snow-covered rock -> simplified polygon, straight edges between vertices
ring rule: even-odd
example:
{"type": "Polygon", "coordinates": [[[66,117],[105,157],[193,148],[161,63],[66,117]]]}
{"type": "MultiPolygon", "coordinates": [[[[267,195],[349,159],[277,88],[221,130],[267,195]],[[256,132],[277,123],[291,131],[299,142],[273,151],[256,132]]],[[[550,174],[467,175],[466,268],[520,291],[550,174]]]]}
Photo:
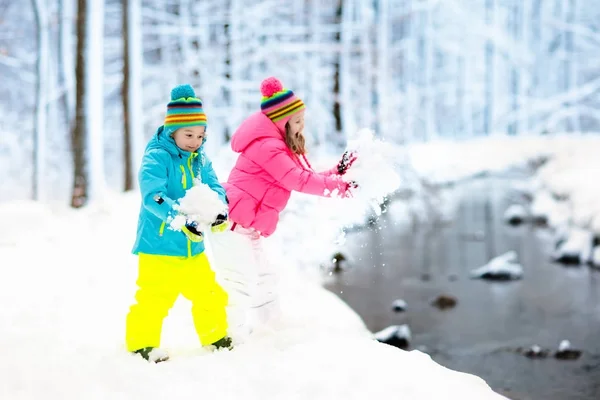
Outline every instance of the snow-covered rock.
{"type": "Polygon", "coordinates": [[[471,271],[471,278],[477,278],[495,280],[510,280],[521,279],[523,275],[523,268],[517,261],[517,253],[514,251],[510,251],[494,258],[484,265],[471,271]]]}
{"type": "Polygon", "coordinates": [[[596,246],[593,248],[591,264],[592,267],[600,269],[600,246],[596,246]]]}
{"type": "Polygon", "coordinates": [[[337,273],[341,272],[347,268],[346,265],[347,257],[341,252],[336,252],[333,256],[331,262],[331,270],[329,271],[337,273]]]}
{"type": "Polygon", "coordinates": [[[392,304],[392,310],[395,312],[402,312],[406,311],[408,306],[407,305],[406,301],[402,299],[396,299],[392,304]]]}
{"type": "Polygon", "coordinates": [[[558,350],[556,351],[554,355],[556,359],[565,360],[573,360],[577,359],[581,356],[582,352],[581,350],[573,349],[569,340],[562,340],[559,344],[558,350]]]}
{"type": "Polygon", "coordinates": [[[566,340],[562,340],[559,344],[558,351],[563,351],[571,348],[571,344],[570,341],[566,340]]]}
{"type": "Polygon", "coordinates": [[[406,323],[402,325],[393,325],[375,333],[374,337],[377,341],[400,348],[404,349],[408,347],[410,343],[412,337],[410,329],[406,323]]]}
{"type": "Polygon", "coordinates": [[[538,345],[532,345],[530,348],[522,350],[521,351],[522,354],[529,358],[536,359],[541,358],[545,358],[548,356],[549,352],[548,350],[544,349],[538,345]]]}
{"type": "Polygon", "coordinates": [[[533,222],[540,225],[548,225],[554,227],[568,226],[571,222],[571,206],[569,202],[565,200],[560,200],[553,195],[547,188],[542,188],[535,194],[530,211],[530,217],[533,222]]]}
{"type": "Polygon", "coordinates": [[[505,222],[514,225],[520,224],[526,222],[529,217],[528,213],[526,209],[523,205],[517,204],[513,204],[505,210],[503,218],[505,222]]]}
{"type": "Polygon", "coordinates": [[[573,228],[567,234],[566,238],[560,237],[556,242],[556,249],[552,257],[554,261],[566,264],[581,264],[593,261],[592,260],[592,253],[594,237],[592,232],[583,229],[573,228]]]}
{"type": "MultiPolygon", "coordinates": [[[[583,229],[588,229],[595,233],[600,233],[600,191],[597,185],[594,185],[592,179],[600,173],[600,163],[597,155],[598,135],[581,135],[569,139],[565,137],[555,142],[551,158],[537,173],[537,178],[546,192],[551,194],[556,198],[562,199],[557,203],[562,207],[562,212],[554,211],[550,215],[562,220],[558,222],[572,224],[583,229]]],[[[547,204],[548,196],[544,194],[544,199],[540,199],[541,203],[547,204]]],[[[549,221],[550,225],[556,226],[557,222],[549,221]]]]}

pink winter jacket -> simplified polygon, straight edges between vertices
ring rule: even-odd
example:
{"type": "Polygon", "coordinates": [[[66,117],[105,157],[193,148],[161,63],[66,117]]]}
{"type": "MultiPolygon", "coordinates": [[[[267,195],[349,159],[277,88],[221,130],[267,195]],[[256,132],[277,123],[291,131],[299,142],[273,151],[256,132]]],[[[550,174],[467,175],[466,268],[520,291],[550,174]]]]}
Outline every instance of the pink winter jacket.
{"type": "Polygon", "coordinates": [[[330,196],[332,191],[336,189],[342,194],[346,193],[348,185],[335,174],[336,169],[320,173],[314,172],[308,164],[304,165],[300,158],[289,150],[284,140],[283,134],[269,118],[260,111],[246,119],[234,134],[231,140],[232,149],[240,155],[224,186],[229,200],[229,219],[245,228],[253,228],[266,237],[275,231],[279,218],[279,214],[285,207],[293,190],[313,195],[330,196]]]}

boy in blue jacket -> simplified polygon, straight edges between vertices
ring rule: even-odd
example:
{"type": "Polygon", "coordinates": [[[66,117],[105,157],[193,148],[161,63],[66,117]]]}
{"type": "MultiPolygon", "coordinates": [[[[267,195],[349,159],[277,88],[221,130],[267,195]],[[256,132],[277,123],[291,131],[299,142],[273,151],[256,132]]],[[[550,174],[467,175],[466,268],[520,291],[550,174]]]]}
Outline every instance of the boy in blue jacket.
{"type": "MultiPolygon", "coordinates": [[[[181,85],[172,90],[164,125],[159,128],[146,147],[139,174],[139,184],[142,200],[138,223],[137,236],[133,251],[139,257],[136,303],[131,307],[126,320],[126,349],[152,362],[160,362],[168,359],[168,355],[159,348],[163,320],[179,295],[183,295],[192,302],[192,314],[197,334],[202,345],[231,348],[231,340],[227,335],[226,308],[229,297],[216,281],[204,251],[203,235],[192,222],[180,230],[170,228],[170,222],[178,213],[176,205],[197,178],[217,193],[222,201],[226,203],[225,191],[219,183],[211,163],[202,150],[207,123],[201,100],[197,98],[192,87],[188,85],[181,85]]],[[[214,224],[227,223],[221,214],[214,224]]]]}

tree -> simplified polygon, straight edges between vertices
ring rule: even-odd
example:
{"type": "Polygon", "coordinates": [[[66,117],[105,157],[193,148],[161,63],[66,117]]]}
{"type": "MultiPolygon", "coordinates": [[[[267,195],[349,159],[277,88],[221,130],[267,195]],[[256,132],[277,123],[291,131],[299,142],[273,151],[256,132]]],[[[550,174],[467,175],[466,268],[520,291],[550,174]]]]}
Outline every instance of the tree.
{"type": "Polygon", "coordinates": [[[78,0],[77,17],[77,34],[76,87],[76,99],[75,122],[72,129],[72,148],[74,167],[74,171],[73,188],[71,200],[71,207],[78,208],[86,205],[88,194],[88,180],[85,162],[86,150],[86,139],[85,135],[86,131],[85,96],[86,87],[85,76],[85,51],[87,44],[86,23],[86,0],[78,0]]]}
{"type": "Polygon", "coordinates": [[[77,35],[76,90],[76,114],[72,137],[72,147],[74,159],[74,176],[71,206],[77,208],[81,207],[87,204],[89,200],[99,197],[104,185],[103,158],[103,67],[104,57],[103,46],[104,0],[78,0],[77,21],[77,35]]]}
{"type": "Polygon", "coordinates": [[[59,85],[62,85],[64,93],[62,97],[63,101],[63,109],[66,125],[72,129],[73,118],[73,114],[75,107],[75,103],[73,83],[73,75],[72,71],[73,65],[72,42],[73,42],[72,33],[72,22],[73,0],[59,0],[58,6],[61,16],[59,24],[58,53],[57,57],[58,61],[59,85]]]}
{"type": "MultiPolygon", "coordinates": [[[[485,46],[485,102],[484,121],[483,132],[489,135],[494,128],[495,116],[495,107],[496,85],[495,87],[497,69],[496,56],[496,51],[494,43],[492,39],[487,39],[485,46]]],[[[493,27],[496,25],[497,7],[497,0],[486,0],[485,7],[485,21],[493,27]]]]}
{"type": "MultiPolygon", "coordinates": [[[[341,106],[340,99],[340,61],[341,55],[337,54],[336,56],[336,60],[334,64],[334,77],[333,94],[334,98],[333,109],[332,111],[334,116],[335,121],[335,125],[336,131],[341,132],[342,130],[341,106]]],[[[343,0],[338,0],[338,4],[336,10],[336,17],[335,24],[340,24],[341,23],[343,8],[343,0]]],[[[335,40],[336,44],[341,42],[341,33],[339,29],[335,34],[335,40]]]]}
{"type": "Polygon", "coordinates": [[[45,0],[32,0],[32,3],[35,16],[37,32],[37,50],[36,71],[37,69],[35,108],[35,124],[33,154],[33,182],[32,195],[34,200],[40,200],[42,195],[42,173],[45,156],[46,142],[47,107],[48,105],[47,97],[48,59],[49,41],[48,28],[48,15],[45,0]]]}
{"type": "Polygon", "coordinates": [[[143,124],[142,93],[142,65],[141,22],[141,0],[123,0],[123,27],[122,31],[124,47],[123,52],[123,84],[122,88],[124,143],[124,191],[132,190],[135,185],[135,166],[140,160],[139,153],[141,149],[141,140],[143,124]]]}

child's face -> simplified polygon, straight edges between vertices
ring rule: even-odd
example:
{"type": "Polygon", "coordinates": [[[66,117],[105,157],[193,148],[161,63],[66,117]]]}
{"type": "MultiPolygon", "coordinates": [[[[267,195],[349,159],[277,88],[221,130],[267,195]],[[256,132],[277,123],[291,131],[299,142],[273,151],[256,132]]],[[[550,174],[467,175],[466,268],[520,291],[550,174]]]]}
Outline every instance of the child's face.
{"type": "Polygon", "coordinates": [[[304,111],[300,111],[302,112],[297,113],[292,116],[288,122],[290,133],[295,137],[298,133],[303,134],[304,124],[304,111]]]}
{"type": "Polygon", "coordinates": [[[180,149],[190,152],[195,152],[199,149],[203,142],[205,135],[205,126],[193,126],[191,127],[180,128],[175,131],[172,136],[176,144],[180,149]]]}

